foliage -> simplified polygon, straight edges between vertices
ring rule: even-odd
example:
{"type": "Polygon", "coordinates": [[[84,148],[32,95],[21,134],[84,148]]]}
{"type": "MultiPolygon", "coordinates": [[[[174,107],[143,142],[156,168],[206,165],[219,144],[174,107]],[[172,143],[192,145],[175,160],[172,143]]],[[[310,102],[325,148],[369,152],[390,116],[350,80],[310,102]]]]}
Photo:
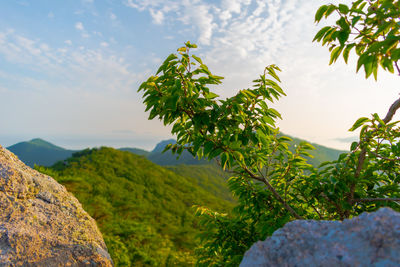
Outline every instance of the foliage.
{"type": "Polygon", "coordinates": [[[223,171],[218,165],[214,163],[209,164],[193,165],[184,165],[184,164],[169,166],[164,167],[172,171],[181,176],[186,177],[190,177],[196,179],[198,185],[205,189],[205,190],[222,199],[228,200],[230,202],[236,202],[228,188],[227,183],[228,178],[229,180],[230,174],[223,171]]]}
{"type": "Polygon", "coordinates": [[[199,232],[199,220],[194,217],[192,205],[205,205],[210,206],[219,211],[226,212],[232,208],[232,204],[215,196],[199,186],[196,179],[179,175],[152,163],[143,157],[131,153],[103,147],[99,149],[88,149],[74,154],[74,156],[49,168],[37,167],[39,171],[52,176],[76,196],[85,209],[96,221],[103,235],[109,251],[116,266],[189,266],[194,264],[195,260],[194,249],[197,244],[196,236],[199,232]]]}
{"type": "Polygon", "coordinates": [[[338,14],[340,18],[336,21],[336,25],[323,27],[319,31],[315,36],[314,41],[322,42],[322,45],[328,45],[331,52],[330,64],[334,63],[338,58],[342,54],[346,64],[349,57],[350,51],[354,48],[358,57],[357,68],[357,72],[363,65],[367,79],[372,73],[376,80],[379,66],[393,74],[395,67],[400,74],[400,70],[397,62],[400,58],[400,49],[399,45],[400,37],[400,0],[358,0],[353,2],[351,6],[343,4],[336,5],[332,4],[326,5],[322,5],[315,14],[315,21],[320,22],[322,18],[326,18],[333,14],[338,14]]]}
{"type": "Polygon", "coordinates": [[[235,96],[222,100],[208,88],[221,83],[222,77],[213,75],[199,57],[189,54],[197,46],[188,42],[178,50],[179,55],[171,54],[158,69],[156,76],[152,76],[140,86],[139,91],[143,91],[144,102],[150,113],[149,120],[158,117],[166,125],[173,125],[172,132],[177,138],[177,143],[165,148],[179,154],[186,151],[200,158],[216,159],[221,167],[233,175],[228,181],[230,189],[239,200],[232,214],[222,214],[200,206],[196,213],[207,230],[202,233],[202,245],[198,250],[199,259],[198,264],[202,266],[237,266],[244,253],[254,242],[265,238],[287,222],[296,219],[342,219],[352,217],[366,210],[371,211],[383,206],[389,206],[399,210],[398,202],[400,195],[399,181],[400,153],[398,142],[400,130],[397,123],[390,123],[381,119],[375,113],[372,119],[363,118],[357,121],[351,130],[361,127],[360,142],[353,144],[350,152],[340,155],[338,160],[326,163],[317,169],[307,162],[313,146],[303,141],[290,149],[291,138],[281,135],[275,124],[276,119],[282,116],[268,104],[285,95],[279,84],[278,67],[274,65],[268,66],[260,77],[254,80],[252,88],[240,90],[235,96]]]}

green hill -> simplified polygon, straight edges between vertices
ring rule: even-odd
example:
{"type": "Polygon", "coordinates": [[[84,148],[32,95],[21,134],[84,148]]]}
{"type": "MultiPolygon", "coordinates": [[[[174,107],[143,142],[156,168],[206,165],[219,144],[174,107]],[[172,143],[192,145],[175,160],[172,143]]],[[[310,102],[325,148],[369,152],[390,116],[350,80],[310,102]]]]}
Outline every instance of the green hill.
{"type": "MultiPolygon", "coordinates": [[[[310,154],[315,157],[311,158],[308,158],[308,162],[315,167],[318,167],[322,162],[337,160],[340,154],[345,153],[346,151],[329,148],[318,144],[312,143],[311,143],[315,148],[315,150],[310,151],[310,154]]],[[[301,143],[299,142],[304,142],[305,140],[293,137],[286,135],[292,139],[291,145],[298,145],[301,143]]]]}
{"type": "Polygon", "coordinates": [[[220,198],[233,202],[235,201],[232,194],[229,190],[227,185],[227,181],[231,174],[223,171],[221,167],[214,163],[215,164],[197,165],[180,165],[166,166],[164,167],[172,171],[181,176],[194,178],[197,182],[198,185],[207,191],[220,198]]]}
{"type": "Polygon", "coordinates": [[[131,152],[132,153],[138,155],[144,156],[147,157],[150,153],[151,152],[141,149],[137,148],[133,148],[125,147],[123,148],[119,148],[118,150],[131,152]]]}
{"type": "Polygon", "coordinates": [[[217,197],[219,190],[214,190],[214,194],[202,188],[197,179],[190,176],[181,176],[169,170],[155,164],[143,157],[127,152],[105,147],[98,149],[86,150],[78,152],[64,162],[60,162],[49,168],[37,167],[39,171],[50,175],[63,185],[78,198],[87,212],[96,220],[103,235],[116,266],[190,266],[194,261],[193,251],[196,245],[196,235],[199,231],[197,222],[193,215],[192,205],[204,205],[222,212],[232,209],[233,203],[217,197]]]}
{"type": "Polygon", "coordinates": [[[183,151],[181,155],[177,159],[177,155],[172,153],[171,151],[165,151],[163,154],[162,152],[168,144],[175,144],[177,140],[171,139],[165,140],[158,143],[154,149],[150,153],[147,157],[152,162],[162,166],[171,165],[175,165],[184,164],[191,165],[206,164],[210,163],[206,160],[199,160],[195,158],[187,151],[183,151]]]}
{"type": "Polygon", "coordinates": [[[35,164],[45,166],[50,166],[58,161],[63,160],[71,156],[75,151],[66,149],[59,147],[41,139],[37,138],[26,142],[21,142],[6,148],[19,157],[24,163],[31,167],[35,164]]]}

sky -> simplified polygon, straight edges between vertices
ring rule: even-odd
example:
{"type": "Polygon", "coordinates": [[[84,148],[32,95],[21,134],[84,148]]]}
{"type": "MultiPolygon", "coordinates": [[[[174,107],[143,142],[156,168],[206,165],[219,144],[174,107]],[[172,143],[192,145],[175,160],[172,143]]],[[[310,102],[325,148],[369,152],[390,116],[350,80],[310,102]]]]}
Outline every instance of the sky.
{"type": "MultiPolygon", "coordinates": [[[[348,149],[351,141],[357,139],[357,133],[347,132],[357,118],[375,113],[384,116],[390,104],[398,98],[400,92],[398,76],[380,71],[377,83],[372,79],[366,80],[363,72],[356,73],[354,55],[347,66],[340,58],[336,64],[329,66],[329,53],[327,48],[312,42],[313,36],[325,24],[315,25],[314,14],[320,5],[339,1],[307,0],[108,0],[15,0],[0,2],[0,145],[5,146],[39,137],[63,147],[77,149],[96,146],[135,147],[151,150],[159,141],[170,138],[170,129],[157,120],[149,121],[138,88],[141,83],[154,74],[164,59],[187,41],[197,44],[199,48],[192,53],[200,56],[214,74],[224,76],[224,83],[214,90],[224,98],[234,95],[238,90],[251,87],[251,81],[257,78],[268,64],[277,64],[281,69],[282,87],[287,95],[274,105],[284,118],[277,123],[283,133],[323,145],[339,149],[348,149]]],[[[400,120],[398,113],[394,119],[400,120]]]]}

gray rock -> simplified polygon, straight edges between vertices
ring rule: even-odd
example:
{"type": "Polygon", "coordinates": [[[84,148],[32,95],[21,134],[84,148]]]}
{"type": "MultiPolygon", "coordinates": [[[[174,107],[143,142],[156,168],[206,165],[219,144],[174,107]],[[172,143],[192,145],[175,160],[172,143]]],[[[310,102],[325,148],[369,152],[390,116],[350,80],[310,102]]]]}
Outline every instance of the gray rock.
{"type": "Polygon", "coordinates": [[[112,266],[112,262],[101,234],[95,222],[83,209],[77,199],[51,177],[42,174],[28,167],[9,151],[0,146],[0,266],[112,266]]]}
{"type": "Polygon", "coordinates": [[[382,266],[389,267],[400,266],[400,214],[388,208],[383,208],[373,213],[364,213],[357,217],[342,222],[338,221],[327,221],[299,220],[288,223],[264,241],[257,242],[246,252],[240,265],[241,267],[270,266],[350,266],[382,266]]]}

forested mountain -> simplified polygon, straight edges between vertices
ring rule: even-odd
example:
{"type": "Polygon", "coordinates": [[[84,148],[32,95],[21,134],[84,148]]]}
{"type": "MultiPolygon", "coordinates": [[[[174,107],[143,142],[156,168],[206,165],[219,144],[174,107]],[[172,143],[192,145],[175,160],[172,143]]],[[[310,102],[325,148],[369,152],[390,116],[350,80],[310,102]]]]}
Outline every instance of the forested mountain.
{"type": "MultiPolygon", "coordinates": [[[[307,158],[309,163],[313,165],[314,167],[318,167],[321,163],[328,161],[332,161],[338,159],[338,158],[341,153],[345,153],[346,151],[329,148],[318,144],[312,143],[311,143],[315,148],[315,150],[310,150],[310,154],[315,157],[311,158],[305,157],[307,158]]],[[[306,141],[304,140],[286,135],[284,135],[289,137],[293,140],[289,143],[292,145],[292,150],[294,149],[293,145],[299,145],[300,143],[306,141]]]]}
{"type": "Polygon", "coordinates": [[[163,154],[162,152],[168,144],[175,144],[177,140],[171,139],[165,140],[158,143],[154,149],[150,153],[147,157],[152,162],[162,166],[171,165],[175,165],[184,164],[191,165],[206,164],[209,162],[203,159],[199,160],[195,158],[187,151],[183,151],[181,155],[177,159],[177,155],[172,153],[171,151],[165,151],[163,154]]]}
{"type": "Polygon", "coordinates": [[[147,157],[150,153],[151,152],[141,149],[137,148],[133,148],[125,147],[123,148],[119,148],[118,150],[131,152],[132,153],[138,155],[144,156],[147,157]]]}
{"type": "Polygon", "coordinates": [[[124,151],[104,147],[99,149],[86,150],[75,153],[72,157],[49,168],[37,167],[39,171],[50,175],[63,185],[78,198],[84,208],[98,223],[114,261],[117,266],[141,266],[145,265],[166,266],[189,266],[194,262],[193,251],[196,245],[196,235],[199,231],[197,222],[193,215],[193,205],[204,205],[220,212],[231,210],[233,203],[227,200],[226,191],[217,188],[222,182],[221,178],[215,181],[202,180],[198,175],[186,175],[189,169],[182,168],[178,170],[183,176],[155,164],[143,157],[124,151]]]}
{"type": "Polygon", "coordinates": [[[29,141],[17,143],[7,148],[9,150],[19,157],[24,163],[31,167],[35,164],[45,166],[50,166],[58,161],[63,160],[71,156],[76,151],[70,150],[65,149],[38,138],[29,141]]]}

